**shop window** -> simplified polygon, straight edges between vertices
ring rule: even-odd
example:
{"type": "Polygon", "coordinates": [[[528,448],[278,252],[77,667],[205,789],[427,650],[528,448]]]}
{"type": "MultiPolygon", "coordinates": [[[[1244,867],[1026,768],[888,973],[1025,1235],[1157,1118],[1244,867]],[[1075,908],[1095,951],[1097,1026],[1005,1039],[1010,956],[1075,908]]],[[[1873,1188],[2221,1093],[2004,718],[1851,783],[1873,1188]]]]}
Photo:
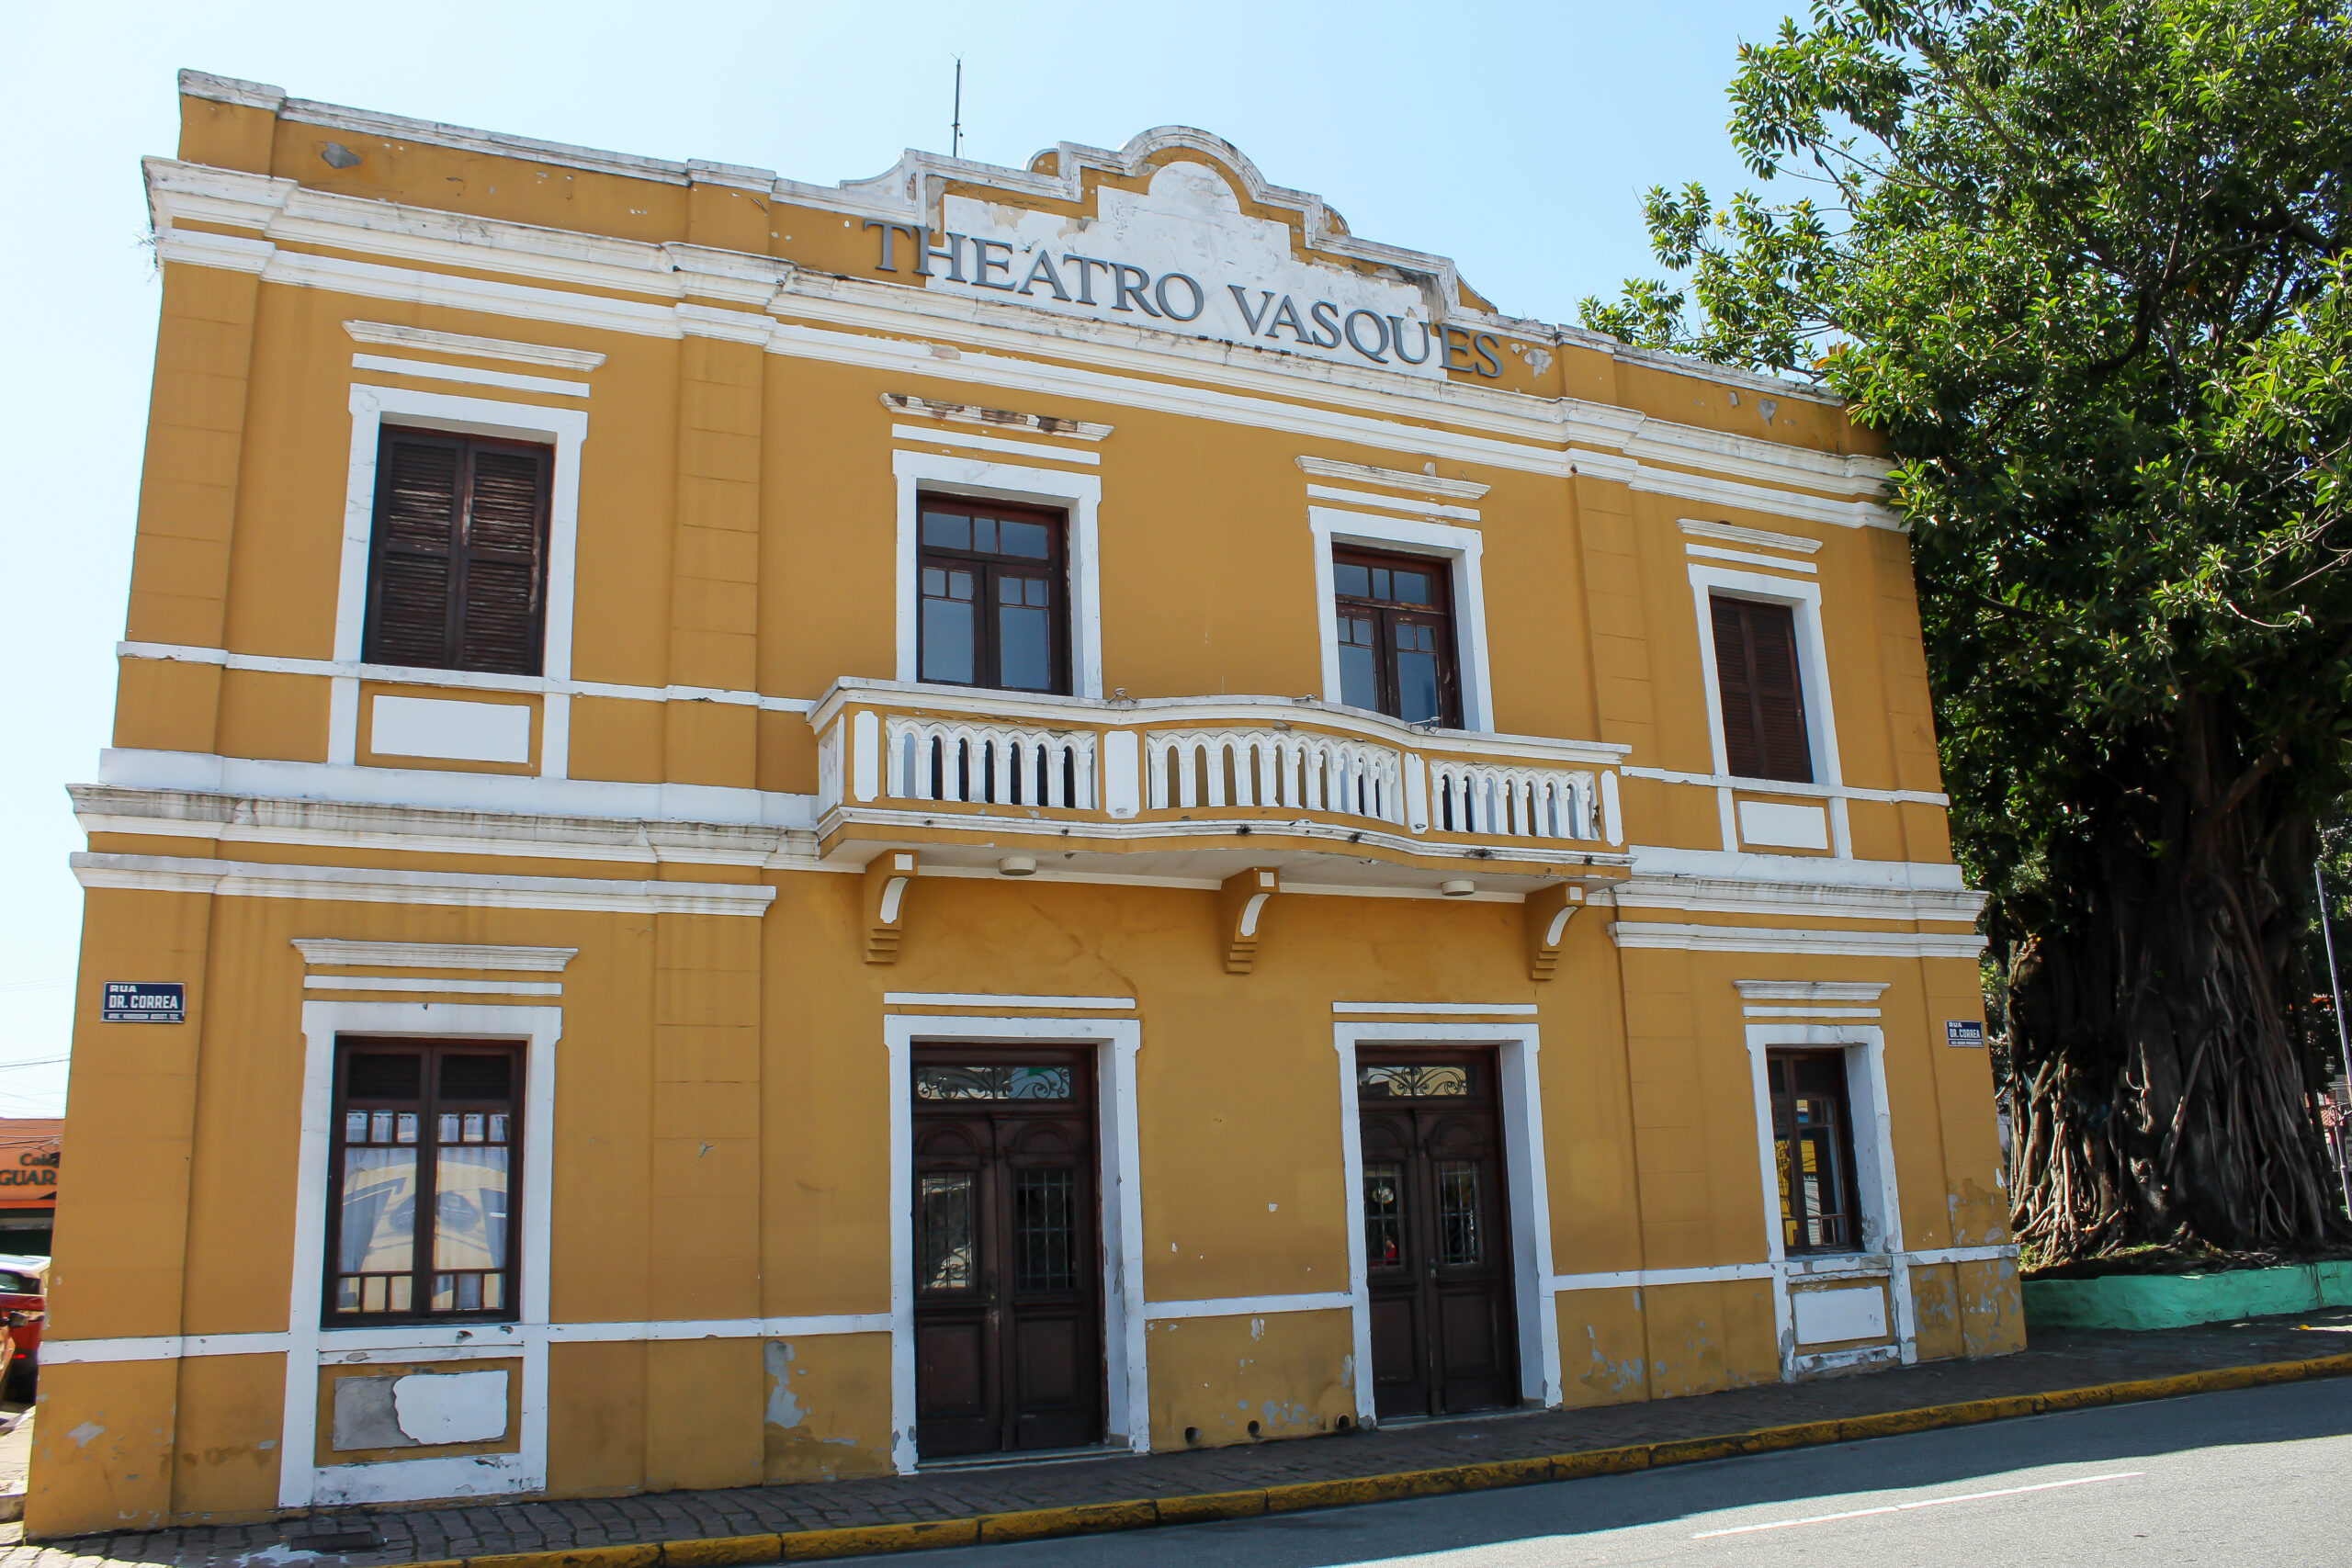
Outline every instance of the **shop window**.
{"type": "Polygon", "coordinates": [[[1767,1077],[1771,1103],[1779,1202],[1785,1255],[1855,1250],[1859,1247],[1855,1169],[1844,1052],[1831,1051],[1770,1051],[1767,1059],[1767,1077]]]}
{"type": "Polygon", "coordinates": [[[518,1047],[477,1043],[424,1043],[403,1040],[344,1038],[337,1042],[324,1312],[327,1325],[437,1319],[504,1319],[515,1316],[516,1232],[521,1059],[518,1047]]]}
{"type": "Polygon", "coordinates": [[[1383,713],[1408,723],[1431,722],[1458,728],[1461,718],[1448,564],[1431,558],[1335,548],[1331,558],[1342,704],[1383,713]]]}
{"type": "Polygon", "coordinates": [[[1058,513],[1007,504],[928,496],[921,500],[919,663],[922,682],[1014,691],[1059,694],[1069,691],[1064,520],[1058,513]]]}
{"type": "Polygon", "coordinates": [[[1791,606],[1712,594],[1711,606],[1726,768],[1734,777],[1803,783],[1814,782],[1803,688],[1799,671],[1794,617],[1791,606]]]}
{"type": "Polygon", "coordinates": [[[549,500],[552,452],[544,446],[386,426],[380,435],[363,660],[375,664],[527,675],[542,673],[549,500]]]}

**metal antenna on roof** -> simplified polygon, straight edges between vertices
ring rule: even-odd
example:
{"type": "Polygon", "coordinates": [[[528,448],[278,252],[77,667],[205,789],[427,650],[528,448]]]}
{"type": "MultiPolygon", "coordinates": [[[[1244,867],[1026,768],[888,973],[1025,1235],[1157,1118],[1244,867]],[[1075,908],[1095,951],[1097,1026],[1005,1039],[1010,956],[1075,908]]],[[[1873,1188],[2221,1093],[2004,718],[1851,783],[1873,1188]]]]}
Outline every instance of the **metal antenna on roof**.
{"type": "Polygon", "coordinates": [[[956,56],[954,110],[951,130],[951,156],[960,158],[960,108],[962,65],[961,56],[956,56]]]}

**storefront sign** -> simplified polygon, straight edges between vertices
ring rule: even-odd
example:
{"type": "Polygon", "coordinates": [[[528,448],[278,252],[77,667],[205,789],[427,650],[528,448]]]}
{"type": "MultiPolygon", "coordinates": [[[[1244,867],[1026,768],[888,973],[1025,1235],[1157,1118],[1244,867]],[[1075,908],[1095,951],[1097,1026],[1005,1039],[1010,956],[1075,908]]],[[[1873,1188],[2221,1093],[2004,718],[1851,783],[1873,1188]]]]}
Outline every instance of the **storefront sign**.
{"type": "Polygon", "coordinates": [[[56,1188],[60,1156],[59,1151],[51,1149],[46,1151],[28,1151],[18,1155],[14,1167],[0,1167],[0,1188],[39,1188],[52,1189],[56,1188]]]}
{"type": "Polygon", "coordinates": [[[1245,215],[1223,178],[1198,164],[1178,162],[1159,170],[1144,194],[1100,186],[1097,218],[1080,220],[956,197],[944,199],[944,228],[868,220],[864,226],[876,235],[875,271],[922,278],[927,288],[980,297],[1012,297],[1043,310],[1117,320],[1433,378],[1457,370],[1493,379],[1501,377],[1503,346],[1495,334],[1436,323],[1421,287],[1393,272],[1364,272],[1304,261],[1294,253],[1289,224],[1245,215]]]}
{"type": "Polygon", "coordinates": [[[1945,1025],[1947,1032],[1947,1044],[1953,1047],[1982,1048],[1985,1045],[1984,1025],[1981,1022],[1971,1021],[1947,1021],[1945,1025]]]}
{"type": "Polygon", "coordinates": [[[137,1022],[178,1023],[185,1022],[185,987],[182,983],[110,982],[105,984],[102,1021],[108,1022],[137,1022]]]}

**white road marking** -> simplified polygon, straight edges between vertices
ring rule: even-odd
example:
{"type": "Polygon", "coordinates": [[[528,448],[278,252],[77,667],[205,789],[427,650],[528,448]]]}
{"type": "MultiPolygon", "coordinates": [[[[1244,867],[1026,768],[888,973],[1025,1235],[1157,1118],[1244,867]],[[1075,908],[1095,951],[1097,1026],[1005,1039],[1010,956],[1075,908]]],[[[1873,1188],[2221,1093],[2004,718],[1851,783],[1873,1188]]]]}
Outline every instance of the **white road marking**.
{"type": "Polygon", "coordinates": [[[1692,1535],[1692,1540],[1702,1540],[1903,1512],[1947,1505],[2015,1495],[2136,1477],[2146,1472],[2132,1472],[2110,1473],[2003,1489],[1935,1498],[1702,1532],[1692,1535]]]}

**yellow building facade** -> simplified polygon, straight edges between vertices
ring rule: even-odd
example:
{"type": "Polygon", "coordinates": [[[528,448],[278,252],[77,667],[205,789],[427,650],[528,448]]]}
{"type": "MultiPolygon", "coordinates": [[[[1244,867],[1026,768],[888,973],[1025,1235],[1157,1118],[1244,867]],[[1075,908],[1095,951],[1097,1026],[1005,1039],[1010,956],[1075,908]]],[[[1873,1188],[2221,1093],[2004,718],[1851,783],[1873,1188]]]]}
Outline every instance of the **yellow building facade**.
{"type": "Polygon", "coordinates": [[[1974,895],[1951,861],[1907,550],[1867,438],[1818,393],[1499,313],[1438,256],[1368,241],[1211,135],[1163,128],[1113,152],[1063,143],[1017,170],[911,152],[878,179],[816,187],[754,168],[620,156],[290,99],[275,88],[186,73],[178,156],[147,162],[164,304],[113,746],[74,803],[86,908],[67,1158],[28,1522],[48,1535],[407,1500],[821,1482],[1011,1451],[1210,1447],[1490,1408],[1600,1404],[2015,1348],[2023,1337],[1982,1030],[1974,895]]]}

